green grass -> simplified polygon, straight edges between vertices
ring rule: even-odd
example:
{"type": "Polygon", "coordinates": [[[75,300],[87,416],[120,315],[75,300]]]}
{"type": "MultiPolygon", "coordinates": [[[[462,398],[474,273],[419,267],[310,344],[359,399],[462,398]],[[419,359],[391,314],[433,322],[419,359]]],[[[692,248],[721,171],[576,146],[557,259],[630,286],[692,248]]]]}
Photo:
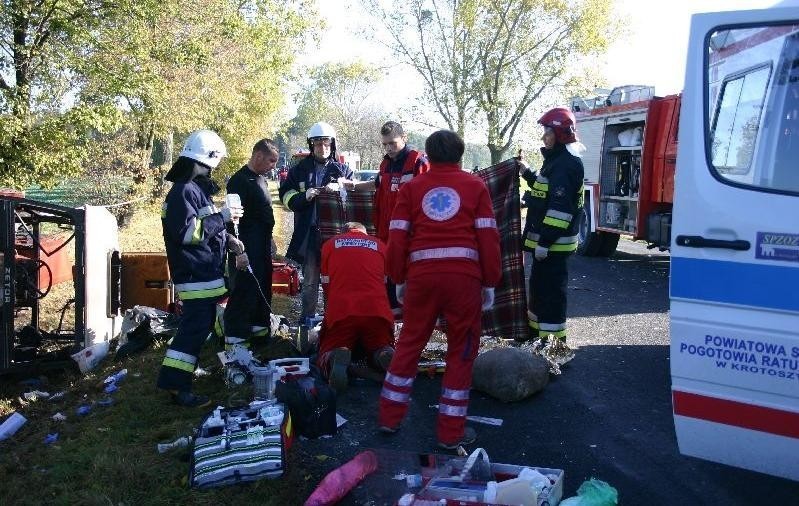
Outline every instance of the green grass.
{"type": "MultiPolygon", "coordinates": [[[[298,451],[289,452],[288,471],[282,478],[206,491],[188,490],[188,448],[161,455],[156,452],[156,444],[191,434],[209,408],[190,409],[173,406],[167,395],[154,386],[166,346],[160,344],[117,364],[110,356],[89,374],[83,376],[72,370],[52,372],[41,378],[46,382],[35,389],[51,392],[68,391],[63,400],[26,402],[21,395],[32,388],[18,383],[26,377],[0,377],[0,417],[17,410],[29,420],[12,438],[0,442],[0,505],[126,505],[195,504],[199,505],[240,504],[284,505],[301,504],[320,479],[297,465],[298,451]],[[120,384],[112,406],[100,408],[95,402],[107,396],[102,390],[102,379],[122,368],[128,368],[128,375],[120,384]],[[87,417],[75,414],[77,407],[85,403],[95,403],[87,417]],[[43,443],[46,434],[59,432],[58,442],[48,446],[43,443]],[[50,419],[57,411],[67,416],[67,421],[57,422],[50,419]]],[[[119,234],[123,251],[162,251],[158,205],[141,209],[119,234]]],[[[220,349],[218,344],[206,343],[199,364],[214,371],[211,375],[195,379],[194,391],[208,395],[220,405],[235,403],[224,384],[215,354],[220,349]]],[[[274,301],[275,312],[288,315],[295,303],[289,298],[277,295],[274,301]]],[[[277,233],[281,223],[275,228],[280,252],[285,251],[286,238],[277,233]]],[[[284,216],[280,205],[275,205],[279,223],[284,216]]]]}

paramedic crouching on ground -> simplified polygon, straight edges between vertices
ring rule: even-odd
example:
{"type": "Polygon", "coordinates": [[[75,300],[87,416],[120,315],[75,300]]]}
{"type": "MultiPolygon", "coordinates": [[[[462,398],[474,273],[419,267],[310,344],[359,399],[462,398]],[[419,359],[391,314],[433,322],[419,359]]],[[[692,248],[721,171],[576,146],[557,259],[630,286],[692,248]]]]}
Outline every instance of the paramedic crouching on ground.
{"type": "Polygon", "coordinates": [[[326,294],[326,308],[320,340],[319,365],[337,394],[346,389],[348,382],[347,372],[353,351],[359,348],[366,353],[368,362],[384,373],[393,357],[393,318],[385,286],[385,245],[375,237],[367,235],[365,225],[355,222],[345,223],[344,232],[327,240],[322,249],[321,280],[326,294]]]}
{"type": "Polygon", "coordinates": [[[521,175],[531,187],[531,196],[528,200],[528,212],[524,234],[524,249],[533,253],[533,262],[529,285],[530,300],[529,322],[532,338],[546,339],[551,335],[565,342],[566,335],[567,279],[567,258],[576,250],[579,224],[579,214],[583,205],[583,184],[584,170],[580,156],[585,147],[577,141],[575,118],[569,110],[564,108],[555,108],[543,115],[538,121],[544,128],[542,153],[544,160],[541,170],[536,174],[520,159],[521,175]]]}
{"type": "Polygon", "coordinates": [[[480,178],[461,170],[460,163],[465,147],[461,138],[453,132],[441,129],[427,138],[425,150],[431,164],[430,171],[412,179],[401,188],[390,224],[387,271],[397,286],[398,299],[404,299],[404,323],[394,356],[384,381],[380,400],[379,421],[380,431],[387,433],[396,432],[407,410],[413,381],[417,374],[419,357],[430,336],[438,317],[443,316],[447,323],[446,369],[443,377],[437,427],[438,446],[445,449],[454,449],[463,444],[471,444],[476,438],[475,430],[465,427],[473,365],[480,343],[482,311],[493,306],[494,288],[501,280],[501,268],[499,236],[488,190],[480,178]]]}
{"type": "Polygon", "coordinates": [[[178,159],[164,178],[174,183],[166,197],[162,210],[162,223],[165,246],[171,276],[177,296],[182,302],[182,316],[176,333],[168,348],[158,376],[157,386],[170,392],[175,403],[188,407],[197,407],[209,404],[208,397],[191,393],[193,372],[197,365],[199,352],[213,325],[218,299],[226,293],[224,278],[224,260],[227,241],[225,224],[242,216],[243,208],[224,208],[218,212],[210,197],[220,189],[210,178],[211,172],[227,154],[225,144],[217,134],[208,130],[199,130],[190,135],[178,159]]]}

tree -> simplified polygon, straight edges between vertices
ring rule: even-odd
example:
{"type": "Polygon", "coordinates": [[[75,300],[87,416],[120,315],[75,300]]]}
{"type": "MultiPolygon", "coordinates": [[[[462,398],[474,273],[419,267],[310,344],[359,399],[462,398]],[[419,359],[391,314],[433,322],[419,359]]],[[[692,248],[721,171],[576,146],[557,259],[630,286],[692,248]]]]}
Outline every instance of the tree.
{"type": "Polygon", "coordinates": [[[305,146],[306,134],[311,125],[319,121],[329,122],[336,130],[338,148],[358,152],[364,167],[376,166],[382,158],[383,152],[380,143],[379,131],[386,116],[382,108],[372,100],[372,91],[382,77],[377,69],[359,61],[344,63],[327,63],[311,69],[301,91],[297,96],[298,106],[297,115],[290,123],[286,132],[293,146],[305,146]]]}
{"type": "Polygon", "coordinates": [[[51,183],[64,176],[79,173],[91,132],[109,131],[117,126],[122,116],[110,102],[68,105],[70,95],[83,78],[78,70],[82,58],[93,46],[93,34],[104,21],[120,18],[129,5],[127,1],[111,2],[100,0],[71,1],[57,0],[13,0],[0,3],[0,163],[3,167],[0,177],[0,185],[24,187],[33,182],[51,183]]]}
{"type": "Polygon", "coordinates": [[[95,148],[121,131],[133,136],[136,163],[124,165],[140,181],[151,179],[150,162],[154,140],[204,127],[219,131],[226,141],[231,157],[219,171],[231,170],[245,160],[254,141],[275,129],[278,112],[284,103],[282,91],[295,56],[309,32],[316,30],[307,19],[312,10],[312,0],[120,0],[12,0],[0,3],[0,162],[3,166],[0,184],[24,187],[33,182],[52,184],[64,176],[79,174],[97,152],[95,148]]]}
{"type": "Polygon", "coordinates": [[[579,87],[584,72],[579,69],[592,68],[590,60],[603,53],[618,30],[618,22],[611,18],[613,0],[413,0],[404,4],[394,3],[391,12],[383,9],[379,0],[363,0],[367,8],[385,27],[389,38],[388,45],[402,62],[412,67],[422,77],[427,92],[424,97],[451,129],[463,135],[467,127],[483,123],[493,164],[499,162],[512,146],[515,134],[533,106],[541,101],[549,101],[579,87]],[[481,113],[479,120],[474,119],[476,110],[481,113]]]}

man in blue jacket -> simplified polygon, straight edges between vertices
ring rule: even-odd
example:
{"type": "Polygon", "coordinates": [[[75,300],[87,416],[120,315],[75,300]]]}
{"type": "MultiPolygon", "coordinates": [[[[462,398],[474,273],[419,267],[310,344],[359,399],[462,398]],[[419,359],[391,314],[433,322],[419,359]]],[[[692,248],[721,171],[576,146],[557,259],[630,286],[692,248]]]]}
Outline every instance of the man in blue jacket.
{"type": "Polygon", "coordinates": [[[312,317],[316,314],[320,277],[321,240],[318,224],[318,214],[314,200],[324,186],[341,178],[352,179],[352,172],[348,166],[337,161],[336,152],[335,130],[328,123],[318,122],[310,128],[307,138],[311,154],[289,170],[286,180],[280,185],[279,192],[280,199],[287,208],[294,212],[294,230],[286,256],[302,265],[303,275],[301,323],[306,317],[312,317]]]}
{"type": "Polygon", "coordinates": [[[168,263],[175,290],[182,303],[183,314],[177,332],[168,348],[158,376],[157,386],[170,392],[176,404],[188,407],[197,407],[209,404],[208,397],[191,393],[193,373],[196,367],[200,350],[214,323],[217,300],[226,293],[224,277],[224,261],[226,245],[239,254],[243,249],[240,241],[233,239],[228,244],[225,224],[244,215],[242,208],[224,208],[217,210],[210,197],[220,189],[210,178],[210,173],[227,153],[224,142],[217,134],[209,130],[200,130],[191,133],[178,159],[164,178],[174,183],[167,195],[162,208],[162,225],[168,263]]]}

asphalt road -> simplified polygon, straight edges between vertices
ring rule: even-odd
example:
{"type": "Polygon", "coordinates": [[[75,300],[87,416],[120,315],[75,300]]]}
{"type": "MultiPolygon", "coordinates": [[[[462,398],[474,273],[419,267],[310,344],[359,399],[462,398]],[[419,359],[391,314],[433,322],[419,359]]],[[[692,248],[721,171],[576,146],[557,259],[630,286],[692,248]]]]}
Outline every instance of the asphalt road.
{"type": "MultiPolygon", "coordinates": [[[[799,483],[679,455],[675,437],[670,396],[668,294],[669,255],[648,250],[641,244],[622,240],[617,253],[610,259],[574,257],[570,265],[569,300],[569,343],[578,349],[575,359],[540,393],[519,403],[503,404],[473,390],[469,414],[503,418],[503,426],[474,425],[478,432],[477,446],[485,448],[493,462],[565,469],[564,498],[574,495],[582,481],[592,477],[607,481],[619,491],[621,505],[722,505],[799,504],[799,483]]],[[[317,483],[324,475],[365,448],[381,448],[381,472],[367,480],[348,497],[345,504],[394,504],[401,486],[389,478],[392,459],[398,462],[415,453],[435,451],[434,426],[440,379],[418,376],[408,416],[399,433],[389,437],[376,433],[376,410],[380,385],[363,380],[355,381],[339,402],[338,412],[348,420],[335,438],[298,442],[294,462],[305,473],[309,483],[317,483]]]]}

